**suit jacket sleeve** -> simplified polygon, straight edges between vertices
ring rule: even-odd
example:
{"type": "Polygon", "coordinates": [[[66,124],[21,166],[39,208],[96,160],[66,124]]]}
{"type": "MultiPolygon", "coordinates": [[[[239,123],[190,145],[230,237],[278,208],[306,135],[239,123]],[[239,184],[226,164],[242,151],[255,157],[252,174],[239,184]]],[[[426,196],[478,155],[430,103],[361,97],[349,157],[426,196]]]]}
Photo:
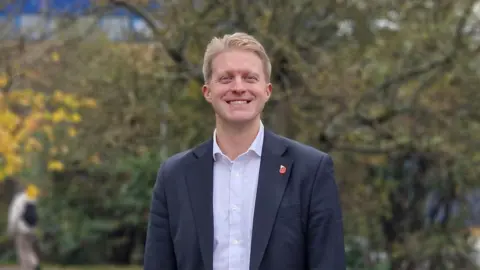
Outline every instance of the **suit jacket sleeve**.
{"type": "Polygon", "coordinates": [[[165,194],[165,163],[159,170],[155,185],[153,191],[149,217],[144,255],[144,270],[177,270],[176,262],[170,230],[169,223],[169,215],[167,206],[167,202],[165,194]]]}
{"type": "Polygon", "coordinates": [[[326,154],[322,159],[316,172],[311,196],[308,223],[308,269],[313,270],[346,270],[344,243],[342,214],[337,186],[335,182],[333,160],[326,154]]]}

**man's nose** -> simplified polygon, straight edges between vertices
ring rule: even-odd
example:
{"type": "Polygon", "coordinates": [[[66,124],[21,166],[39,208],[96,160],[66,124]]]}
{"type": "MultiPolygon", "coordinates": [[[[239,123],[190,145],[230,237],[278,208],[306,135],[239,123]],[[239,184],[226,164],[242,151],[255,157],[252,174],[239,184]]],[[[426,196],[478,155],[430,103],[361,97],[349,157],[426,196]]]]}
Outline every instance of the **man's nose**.
{"type": "Polygon", "coordinates": [[[243,92],[245,91],[244,82],[241,76],[237,76],[236,78],[235,76],[234,84],[232,90],[236,92],[243,92]]]}
{"type": "Polygon", "coordinates": [[[233,88],[232,91],[233,94],[240,95],[244,94],[246,91],[245,89],[241,88],[233,88]]]}

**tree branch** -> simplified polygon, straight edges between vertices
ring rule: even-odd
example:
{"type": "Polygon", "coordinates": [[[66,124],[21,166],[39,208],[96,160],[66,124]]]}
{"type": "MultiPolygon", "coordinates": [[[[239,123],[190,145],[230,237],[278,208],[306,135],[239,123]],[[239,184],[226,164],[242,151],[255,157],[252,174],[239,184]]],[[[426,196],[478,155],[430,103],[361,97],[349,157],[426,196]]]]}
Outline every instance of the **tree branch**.
{"type": "MultiPolygon", "coordinates": [[[[143,19],[154,34],[155,39],[160,42],[168,55],[180,68],[188,73],[190,78],[203,82],[202,71],[190,63],[185,56],[185,49],[191,35],[187,33],[192,29],[198,25],[193,22],[189,23],[189,26],[184,28],[181,35],[182,39],[173,46],[169,43],[160,29],[160,26],[155,18],[147,10],[136,5],[126,0],[110,0],[110,3],[115,6],[124,8],[143,19]]],[[[206,7],[196,16],[199,22],[201,18],[207,17],[209,13],[213,11],[217,3],[216,1],[210,1],[206,7]]]]}
{"type": "MultiPolygon", "coordinates": [[[[398,75],[392,77],[386,80],[375,88],[368,94],[363,95],[356,104],[355,107],[359,120],[370,126],[374,123],[379,123],[387,121],[395,116],[394,110],[389,110],[383,115],[381,115],[373,119],[367,119],[360,114],[359,109],[365,99],[373,94],[380,92],[385,92],[393,86],[404,83],[427,73],[432,72],[437,69],[444,70],[452,64],[455,58],[458,53],[458,49],[463,46],[462,36],[462,32],[465,27],[466,22],[473,9],[473,5],[477,1],[471,0],[464,10],[461,17],[456,26],[454,35],[452,41],[452,49],[448,54],[441,58],[430,62],[422,66],[410,69],[398,75]]],[[[418,99],[420,92],[433,83],[438,74],[438,73],[432,75],[421,83],[421,84],[415,91],[411,105],[415,105],[414,101],[418,99]]],[[[412,112],[414,108],[408,110],[412,112]]]]}

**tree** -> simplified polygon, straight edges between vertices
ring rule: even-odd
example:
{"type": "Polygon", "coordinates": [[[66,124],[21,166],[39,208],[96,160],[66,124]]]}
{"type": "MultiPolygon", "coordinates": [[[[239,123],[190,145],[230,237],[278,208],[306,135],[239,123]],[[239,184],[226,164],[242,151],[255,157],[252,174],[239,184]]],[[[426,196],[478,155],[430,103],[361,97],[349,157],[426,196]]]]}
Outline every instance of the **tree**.
{"type": "MultiPolygon", "coordinates": [[[[472,101],[479,96],[472,86],[477,84],[479,46],[475,30],[479,23],[478,18],[472,12],[475,1],[443,1],[432,3],[403,2],[398,4],[389,2],[331,1],[319,3],[313,1],[261,3],[206,1],[200,8],[187,5],[187,1],[180,1],[165,6],[164,12],[157,14],[125,1],[111,1],[112,4],[126,8],[144,18],[153,29],[163,72],[156,77],[162,84],[162,97],[173,114],[168,114],[168,133],[165,141],[174,152],[183,150],[210,136],[211,129],[206,129],[201,119],[209,110],[196,89],[203,83],[200,70],[203,50],[210,37],[234,31],[245,31],[254,35],[264,43],[272,58],[274,91],[273,100],[268,106],[264,121],[276,131],[333,153],[340,168],[356,166],[355,175],[340,183],[346,214],[348,235],[384,235],[383,239],[371,238],[388,251],[394,269],[406,269],[425,264],[437,270],[456,260],[437,242],[464,239],[462,234],[456,234],[464,225],[450,222],[446,230],[432,233],[421,226],[422,206],[429,191],[445,180],[436,176],[450,170],[454,186],[470,186],[477,172],[478,130],[477,106],[472,101]],[[428,161],[425,171],[410,177],[410,172],[398,174],[366,173],[371,166],[397,172],[416,155],[428,161]],[[392,222],[401,229],[389,230],[392,222]],[[413,242],[422,248],[412,249],[413,242]],[[460,167],[469,173],[459,173],[460,167]],[[189,142],[186,146],[176,142],[189,142]]],[[[463,246],[455,244],[455,258],[467,260],[463,246]]],[[[347,174],[339,170],[340,180],[347,174]]]]}
{"type": "MultiPolygon", "coordinates": [[[[17,174],[27,167],[32,165],[28,157],[33,152],[40,152],[45,144],[54,145],[50,150],[60,149],[64,152],[68,152],[68,148],[64,145],[55,145],[58,141],[56,139],[61,136],[61,132],[66,132],[68,137],[75,137],[76,133],[75,125],[82,120],[78,110],[84,107],[92,108],[96,106],[95,100],[90,99],[78,98],[71,94],[66,94],[60,91],[56,91],[52,97],[43,93],[27,89],[28,90],[16,90],[0,93],[0,141],[2,141],[0,148],[0,155],[1,159],[0,168],[0,179],[17,174]]],[[[57,159],[56,151],[47,151],[48,155],[47,164],[47,170],[63,170],[63,163],[57,159]]]]}

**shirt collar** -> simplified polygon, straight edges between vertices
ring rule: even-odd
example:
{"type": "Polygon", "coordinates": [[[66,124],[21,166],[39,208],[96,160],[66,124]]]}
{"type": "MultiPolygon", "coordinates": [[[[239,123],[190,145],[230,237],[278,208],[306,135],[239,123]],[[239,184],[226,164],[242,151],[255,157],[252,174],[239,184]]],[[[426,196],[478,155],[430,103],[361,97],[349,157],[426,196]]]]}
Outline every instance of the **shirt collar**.
{"type": "MultiPolygon", "coordinates": [[[[260,127],[256,137],[248,149],[247,152],[253,152],[259,156],[261,156],[263,146],[264,134],[264,127],[262,122],[260,120],[260,127]]],[[[218,154],[222,154],[223,156],[223,153],[218,145],[216,137],[216,130],[215,128],[213,135],[213,157],[215,161],[216,159],[216,155],[218,154]]]]}

